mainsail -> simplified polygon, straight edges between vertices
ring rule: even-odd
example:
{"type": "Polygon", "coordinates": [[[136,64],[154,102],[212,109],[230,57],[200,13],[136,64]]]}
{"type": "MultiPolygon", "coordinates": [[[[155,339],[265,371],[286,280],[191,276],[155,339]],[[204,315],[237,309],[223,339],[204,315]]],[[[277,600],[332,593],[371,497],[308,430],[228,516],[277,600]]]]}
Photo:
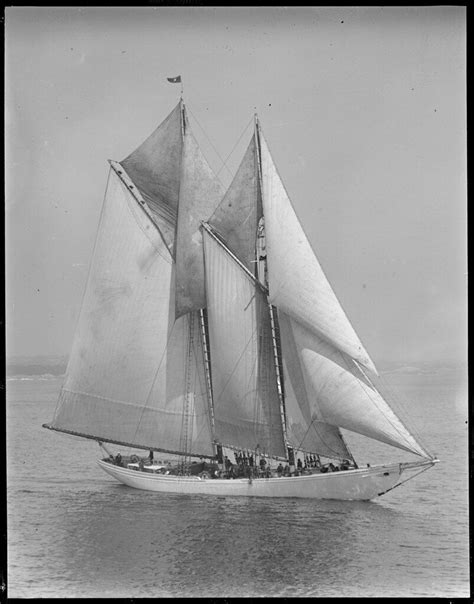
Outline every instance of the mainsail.
{"type": "Polygon", "coordinates": [[[213,452],[201,335],[198,320],[191,320],[191,315],[175,318],[175,267],[171,253],[146,203],[120,164],[112,164],[100,224],[83,303],[65,380],[51,428],[91,438],[143,448],[212,456],[213,452]],[[180,432],[185,408],[192,435],[189,451],[182,451],[180,432]]]}

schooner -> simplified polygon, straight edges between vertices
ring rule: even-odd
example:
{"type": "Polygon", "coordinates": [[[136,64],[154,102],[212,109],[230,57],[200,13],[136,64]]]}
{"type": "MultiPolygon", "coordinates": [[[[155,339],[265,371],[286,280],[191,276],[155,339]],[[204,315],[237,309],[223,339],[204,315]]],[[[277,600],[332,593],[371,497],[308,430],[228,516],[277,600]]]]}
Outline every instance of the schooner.
{"type": "Polygon", "coordinates": [[[250,143],[226,192],[205,159],[190,128],[183,98],[142,145],[120,162],[112,161],[86,288],[64,382],[52,422],[44,427],[96,441],[107,451],[105,442],[151,453],[146,463],[136,457],[116,463],[111,454],[98,461],[100,468],[127,486],[154,491],[193,494],[370,500],[386,492],[439,461],[414,438],[375,386],[377,370],[337,299],[300,224],[272,158],[257,117],[250,143]],[[414,454],[418,460],[359,468],[342,435],[341,428],[414,454]],[[223,455],[241,451],[252,452],[253,469],[236,475],[229,473],[223,455]],[[172,471],[153,462],[153,450],[178,456],[182,462],[172,471]],[[298,455],[318,462],[300,472],[294,467],[298,455]],[[291,467],[286,477],[274,471],[278,461],[291,467]]]}

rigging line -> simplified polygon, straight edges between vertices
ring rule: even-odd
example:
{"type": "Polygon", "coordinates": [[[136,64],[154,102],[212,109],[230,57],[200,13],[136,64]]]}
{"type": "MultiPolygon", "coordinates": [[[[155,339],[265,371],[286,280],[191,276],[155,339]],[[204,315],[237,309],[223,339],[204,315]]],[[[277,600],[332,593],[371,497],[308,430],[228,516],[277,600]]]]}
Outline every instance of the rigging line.
{"type": "Polygon", "coordinates": [[[227,167],[227,162],[235,150],[239,143],[242,138],[252,122],[254,118],[252,117],[247,124],[243,130],[237,141],[234,145],[232,149],[223,162],[223,164],[216,174],[218,176],[224,167],[227,167]]]}
{"type": "Polygon", "coordinates": [[[379,392],[389,405],[394,405],[396,407],[396,415],[398,416],[402,415],[404,417],[398,417],[399,420],[404,427],[424,451],[428,457],[432,457],[420,436],[418,431],[413,427],[408,428],[409,420],[408,422],[409,416],[404,407],[400,398],[396,394],[394,390],[391,390],[389,384],[378,375],[374,378],[369,378],[361,367],[358,367],[359,369],[374,388],[375,390],[379,392]],[[377,383],[378,388],[374,385],[377,383]]]}
{"type": "MultiPolygon", "coordinates": [[[[154,219],[153,214],[150,208],[143,198],[138,188],[133,184],[129,184],[133,182],[128,175],[122,166],[116,162],[109,160],[109,163],[111,167],[117,175],[121,182],[127,192],[127,195],[131,195],[135,201],[139,204],[140,209],[146,214],[158,232],[163,242],[172,257],[171,251],[169,250],[167,242],[161,229],[154,219]],[[120,171],[115,164],[116,164],[122,169],[120,171]],[[130,181],[130,183],[126,181],[130,181]]],[[[138,222],[137,218],[134,219],[138,222]]],[[[148,234],[147,237],[149,239],[148,234]]]]}
{"type": "MultiPolygon", "coordinates": [[[[196,122],[208,141],[215,152],[221,161],[225,166],[229,172],[231,176],[233,176],[232,172],[228,166],[224,164],[224,160],[222,158],[220,154],[214,145],[201,125],[192,111],[188,108],[189,113],[193,116],[193,118],[196,122]]],[[[218,172],[217,174],[215,174],[216,178],[222,183],[218,177],[218,172]]]]}
{"type": "MultiPolygon", "coordinates": [[[[348,371],[355,377],[358,384],[364,393],[377,410],[386,420],[405,442],[411,451],[413,452],[413,448],[410,446],[409,442],[406,437],[387,415],[383,411],[378,405],[376,401],[372,397],[369,391],[364,386],[363,382],[355,376],[352,372],[345,354],[338,351],[339,355],[343,360],[346,366],[348,371]]],[[[405,429],[409,433],[408,429],[403,424],[400,419],[399,421],[405,429]]],[[[376,389],[374,390],[381,396],[376,389]]],[[[365,377],[367,376],[362,372],[365,377]]],[[[359,369],[358,365],[356,365],[358,368],[359,369]]]]}
{"type": "MultiPolygon", "coordinates": [[[[383,392],[384,397],[388,394],[392,404],[394,403],[397,407],[397,413],[403,415],[403,423],[405,424],[409,423],[407,420],[410,417],[406,410],[405,405],[407,403],[406,398],[404,403],[404,398],[397,391],[386,379],[379,375],[377,381],[383,392]]],[[[413,432],[416,439],[426,452],[428,452],[428,448],[416,427],[417,426],[410,426],[410,432],[413,432]]],[[[411,424],[413,420],[409,420],[411,424]]]]}
{"type": "MultiPolygon", "coordinates": [[[[90,258],[86,280],[86,285],[83,290],[80,308],[76,321],[74,332],[75,334],[77,331],[83,310],[86,294],[91,276],[92,268],[101,231],[101,227],[105,212],[108,191],[111,180],[112,169],[110,166],[107,179],[98,225],[96,232],[94,244],[91,257],[90,258]]],[[[58,397],[53,417],[55,417],[59,407],[61,397],[58,397]]],[[[69,362],[71,358],[70,354],[66,370],[62,390],[67,378],[69,362]]]]}
{"type": "Polygon", "coordinates": [[[207,400],[207,412],[212,443],[215,439],[215,427],[214,410],[213,393],[210,361],[209,339],[207,333],[208,319],[204,309],[199,309],[199,320],[201,331],[200,347],[204,366],[204,370],[205,392],[207,400]]]}
{"type": "MultiPolygon", "coordinates": [[[[268,149],[268,155],[272,165],[286,195],[289,206],[295,215],[296,218],[299,223],[304,236],[307,240],[310,248],[317,260],[319,258],[313,245],[310,241],[310,239],[307,235],[304,223],[299,217],[295,207],[292,202],[288,191],[277,166],[273,160],[273,155],[270,150],[270,146],[264,136],[260,126],[259,127],[259,141],[262,137],[268,149]]],[[[350,326],[355,331],[342,305],[328,280],[324,269],[320,266],[321,273],[328,282],[330,287],[350,326]]],[[[270,178],[269,189],[271,190],[273,186],[273,177],[270,178]]],[[[365,351],[365,348],[359,338],[359,340],[365,351]]],[[[260,164],[261,162],[261,151],[260,153],[260,164]]]]}
{"type": "Polygon", "coordinates": [[[139,417],[134,435],[134,439],[138,432],[145,411],[148,407],[153,390],[162,364],[168,349],[169,344],[173,334],[177,321],[175,321],[167,339],[162,355],[154,376],[147,396],[139,417]]]}
{"type": "MultiPolygon", "coordinates": [[[[133,206],[129,203],[127,203],[127,207],[131,215],[135,221],[137,227],[141,230],[143,234],[150,244],[155,252],[169,264],[171,265],[173,261],[169,251],[168,245],[165,240],[161,231],[158,226],[148,214],[146,215],[149,219],[155,226],[158,230],[163,246],[159,246],[158,247],[156,243],[150,235],[151,234],[147,231],[147,227],[144,226],[139,219],[140,214],[136,204],[133,204],[133,206]],[[168,253],[164,254],[161,250],[164,246],[168,253]]],[[[155,261],[156,257],[152,260],[155,261]]],[[[128,202],[128,196],[126,201],[128,202]]]]}
{"type": "MultiPolygon", "coordinates": [[[[335,458],[341,459],[340,454],[338,454],[337,450],[332,447],[327,442],[321,434],[316,425],[312,426],[316,422],[321,421],[316,418],[313,418],[307,429],[307,430],[296,449],[301,450],[301,446],[311,428],[313,427],[316,433],[324,446],[326,446],[328,450],[334,453],[335,458]]],[[[347,447],[345,442],[343,440],[343,443],[353,461],[354,459],[351,453],[347,447]]],[[[319,455],[323,455],[324,458],[328,456],[323,454],[317,453],[319,455]]]]}
{"type": "Polygon", "coordinates": [[[432,467],[431,465],[424,468],[400,482],[386,490],[378,494],[378,496],[380,496],[394,489],[395,488],[400,486],[405,483],[411,479],[412,479],[431,468],[432,467]]]}

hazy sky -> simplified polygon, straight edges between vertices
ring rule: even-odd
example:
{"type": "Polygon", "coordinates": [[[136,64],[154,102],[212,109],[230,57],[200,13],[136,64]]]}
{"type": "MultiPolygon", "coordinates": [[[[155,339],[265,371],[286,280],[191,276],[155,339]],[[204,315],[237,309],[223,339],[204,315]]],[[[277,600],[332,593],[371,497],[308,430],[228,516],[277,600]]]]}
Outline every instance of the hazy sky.
{"type": "Polygon", "coordinates": [[[463,361],[467,340],[465,11],[464,7],[330,8],[196,8],[182,7],[134,8],[6,7],[6,142],[7,354],[68,354],[78,316],[107,178],[109,158],[120,161],[141,143],[177,103],[180,89],[165,78],[181,74],[192,128],[211,164],[227,186],[252,134],[249,127],[228,161],[228,168],[221,166],[256,111],[291,200],[338,297],[376,365],[384,362],[463,361]]]}

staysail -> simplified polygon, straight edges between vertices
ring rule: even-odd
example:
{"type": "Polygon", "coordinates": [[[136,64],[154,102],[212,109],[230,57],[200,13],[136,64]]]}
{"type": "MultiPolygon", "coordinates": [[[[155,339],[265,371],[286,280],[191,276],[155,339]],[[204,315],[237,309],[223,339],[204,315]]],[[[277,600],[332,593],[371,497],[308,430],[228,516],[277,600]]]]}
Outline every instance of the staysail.
{"type": "Polygon", "coordinates": [[[283,356],[283,367],[285,390],[286,427],[287,439],[290,445],[295,449],[317,454],[325,457],[337,459],[351,459],[352,456],[345,443],[337,426],[326,423],[321,416],[314,413],[311,401],[312,392],[307,390],[301,365],[293,347],[289,347],[286,335],[288,318],[281,314],[279,316],[280,332],[282,339],[281,345],[285,352],[283,356]]]}
{"type": "Polygon", "coordinates": [[[216,439],[226,445],[255,450],[258,446],[260,451],[279,456],[286,456],[272,348],[272,338],[268,304],[260,287],[209,231],[203,228],[206,276],[207,308],[211,351],[215,432],[216,439]]]}
{"type": "Polygon", "coordinates": [[[194,399],[190,420],[193,436],[190,453],[213,456],[203,358],[198,321],[192,322],[194,333],[190,333],[189,316],[174,320],[174,268],[171,254],[154,224],[113,168],[110,173],[98,234],[82,307],[64,384],[51,428],[87,437],[141,448],[180,452],[180,433],[184,406],[190,396],[194,399]],[[190,337],[194,343],[191,359],[189,353],[190,337]],[[186,363],[192,363],[187,372],[186,363]]]}
{"type": "Polygon", "coordinates": [[[283,311],[318,333],[329,342],[372,371],[376,372],[375,367],[346,316],[329,283],[324,274],[296,215],[274,164],[264,137],[260,132],[260,152],[262,171],[262,198],[265,222],[270,301],[283,311]]]}
{"type": "Polygon", "coordinates": [[[424,457],[429,456],[404,426],[382,397],[360,370],[352,359],[293,319],[281,313],[280,322],[282,345],[292,383],[296,384],[303,378],[304,388],[308,396],[309,410],[312,419],[346,429],[424,457]]]}

